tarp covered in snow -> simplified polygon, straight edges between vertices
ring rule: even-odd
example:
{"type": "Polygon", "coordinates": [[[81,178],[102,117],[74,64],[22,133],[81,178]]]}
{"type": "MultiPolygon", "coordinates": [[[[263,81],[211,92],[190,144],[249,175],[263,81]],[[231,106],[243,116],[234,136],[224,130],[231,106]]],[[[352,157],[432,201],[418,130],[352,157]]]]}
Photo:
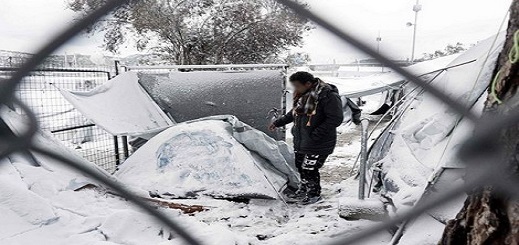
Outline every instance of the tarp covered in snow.
{"type": "Polygon", "coordinates": [[[167,198],[191,197],[205,195],[220,198],[262,198],[277,199],[279,194],[287,184],[296,187],[299,183],[298,175],[294,170],[292,153],[284,142],[278,142],[261,132],[239,121],[234,116],[219,116],[200,119],[175,125],[152,138],[121,165],[115,175],[122,181],[148,191],[156,195],[167,198]]]}
{"type": "MultiPolygon", "coordinates": [[[[368,161],[382,170],[382,194],[391,199],[397,208],[405,210],[417,202],[426,190],[434,190],[441,193],[454,185],[447,185],[435,186],[437,180],[441,179],[445,169],[451,169],[447,172],[454,175],[447,178],[452,182],[462,179],[462,171],[455,170],[465,167],[458,158],[456,153],[460,146],[472,133],[474,125],[452,111],[450,107],[435,98],[428,93],[424,93],[413,85],[407,85],[405,92],[411,92],[409,97],[397,108],[396,118],[385,130],[372,147],[368,161]]],[[[431,84],[453,99],[461,102],[475,113],[481,113],[486,96],[486,89],[491,80],[497,58],[502,48],[505,36],[501,34],[483,41],[457,57],[450,65],[460,64],[476,59],[475,62],[447,70],[436,78],[431,84]]],[[[404,235],[401,244],[426,244],[424,238],[425,234],[416,235],[411,233],[411,237],[404,235]]],[[[423,225],[423,219],[419,219],[407,228],[415,231],[420,228],[413,229],[413,225],[423,225]]],[[[449,206],[460,207],[463,200],[449,206]]],[[[445,218],[453,218],[453,211],[450,216],[445,218]]],[[[444,226],[439,223],[435,225],[444,226]]]]}
{"type": "Polygon", "coordinates": [[[260,70],[258,71],[204,71],[182,72],[172,72],[168,74],[159,74],[139,73],[139,82],[163,110],[167,112],[176,122],[183,122],[209,116],[220,115],[234,115],[247,124],[277,139],[281,139],[280,136],[268,130],[269,119],[268,114],[272,108],[281,108],[281,103],[283,92],[284,75],[282,71],[276,70],[260,70]]]}
{"type": "Polygon", "coordinates": [[[77,109],[86,117],[108,132],[114,135],[124,135],[137,136],[156,133],[174,124],[161,109],[156,104],[138,83],[138,78],[136,72],[126,72],[91,90],[86,92],[79,92],[60,90],[63,96],[77,109]]]}
{"type": "MultiPolygon", "coordinates": [[[[0,244],[5,245],[28,244],[77,244],[81,245],[122,244],[183,244],[181,238],[173,234],[154,219],[124,199],[108,193],[103,188],[79,188],[96,184],[83,175],[60,164],[54,159],[32,152],[12,154],[0,160],[0,210],[2,222],[0,222],[0,244]]],[[[231,244],[250,244],[244,235],[233,233],[227,226],[202,222],[191,216],[182,215],[176,210],[159,207],[162,214],[189,228],[189,232],[196,234],[196,238],[204,244],[226,245],[231,244]]],[[[77,155],[74,151],[67,148],[47,133],[40,131],[34,137],[34,144],[59,154],[117,181],[114,177],[77,155]]],[[[13,111],[3,110],[0,114],[0,127],[8,126],[16,134],[20,134],[25,128],[22,117],[13,111]]],[[[147,192],[127,187],[144,197],[149,197],[147,192]]]]}

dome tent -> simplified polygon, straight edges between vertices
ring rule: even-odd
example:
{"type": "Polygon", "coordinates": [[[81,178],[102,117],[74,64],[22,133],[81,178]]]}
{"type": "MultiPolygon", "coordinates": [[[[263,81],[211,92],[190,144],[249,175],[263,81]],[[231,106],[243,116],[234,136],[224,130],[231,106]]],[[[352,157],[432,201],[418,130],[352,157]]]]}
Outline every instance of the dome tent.
{"type": "Polygon", "coordinates": [[[288,185],[296,188],[300,180],[294,169],[292,155],[286,143],[274,140],[263,133],[241,122],[235,116],[214,116],[178,124],[173,126],[152,138],[124,162],[115,174],[119,180],[148,191],[154,195],[166,198],[188,198],[202,195],[218,198],[258,198],[275,199],[279,198],[279,193],[288,185]]]}

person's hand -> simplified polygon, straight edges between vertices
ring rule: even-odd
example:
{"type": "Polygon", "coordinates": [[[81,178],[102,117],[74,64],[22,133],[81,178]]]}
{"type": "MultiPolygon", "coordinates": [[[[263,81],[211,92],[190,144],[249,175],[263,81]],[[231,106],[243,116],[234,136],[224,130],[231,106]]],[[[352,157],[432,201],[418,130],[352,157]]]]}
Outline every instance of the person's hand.
{"type": "Polygon", "coordinates": [[[277,127],[272,123],[271,123],[268,128],[270,131],[275,131],[277,127]]]}

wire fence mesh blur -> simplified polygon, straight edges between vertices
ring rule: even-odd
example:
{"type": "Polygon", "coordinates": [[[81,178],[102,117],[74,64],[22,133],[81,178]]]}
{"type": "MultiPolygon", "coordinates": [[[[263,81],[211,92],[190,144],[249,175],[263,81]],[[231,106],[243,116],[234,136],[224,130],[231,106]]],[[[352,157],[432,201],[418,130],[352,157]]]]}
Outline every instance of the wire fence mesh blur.
{"type": "MultiPolygon", "coordinates": [[[[16,140],[8,142],[9,146],[2,150],[0,157],[19,151],[28,149],[53,158],[72,168],[82,172],[106,186],[140,207],[175,232],[189,244],[199,244],[195,234],[189,233],[176,222],[158,210],[154,208],[119,184],[58,154],[41,148],[32,144],[30,140],[34,135],[38,125],[35,121],[35,115],[44,115],[50,118],[58,116],[45,114],[48,107],[43,103],[59,100],[50,106],[58,106],[64,116],[68,114],[71,106],[61,102],[53,93],[57,93],[52,86],[63,86],[63,88],[84,89],[106,81],[109,76],[101,73],[86,79],[78,75],[81,79],[71,79],[64,77],[51,82],[42,78],[47,74],[54,71],[38,71],[38,65],[50,54],[75,35],[114,9],[128,2],[124,0],[114,0],[82,19],[51,41],[35,55],[23,61],[5,60],[8,64],[19,64],[18,68],[12,71],[5,71],[1,77],[0,102],[5,106],[16,105],[22,113],[27,115],[32,121],[31,127],[23,134],[19,135],[16,140]],[[25,97],[35,98],[40,101],[24,101],[25,97]],[[35,96],[35,91],[41,94],[35,96]],[[16,100],[19,96],[21,101],[16,100]]],[[[350,236],[338,238],[330,244],[350,244],[369,237],[376,233],[393,227],[406,220],[411,219],[458,196],[464,192],[483,185],[492,184],[501,189],[505,194],[519,196],[519,186],[515,180],[504,178],[493,178],[499,174],[505,173],[505,169],[497,167],[503,165],[495,165],[491,168],[486,167],[482,162],[471,163],[471,167],[476,169],[472,177],[466,181],[464,185],[447,191],[437,198],[426,202],[417,204],[414,208],[393,218],[350,236]]],[[[278,0],[278,2],[293,10],[301,16],[327,29],[346,42],[374,58],[384,65],[399,73],[409,81],[419,86],[451,107],[453,111],[477,123],[483,122],[473,114],[461,103],[449,97],[420,78],[403,69],[397,64],[369,47],[350,34],[345,32],[316,15],[298,3],[288,0],[278,0]]],[[[515,112],[506,118],[494,119],[492,123],[487,122],[480,125],[484,132],[471,139],[469,150],[485,144],[489,135],[497,134],[502,128],[514,125],[519,121],[519,113],[515,112]]],[[[63,139],[74,138],[76,133],[80,132],[82,138],[87,137],[97,138],[109,141],[109,137],[100,132],[94,126],[90,127],[88,122],[80,118],[63,116],[58,121],[65,125],[68,120],[74,120],[73,125],[85,126],[81,131],[60,132],[56,135],[63,139]]],[[[53,131],[60,130],[60,127],[48,126],[45,118],[39,122],[41,128],[53,131]]],[[[5,143],[11,139],[3,136],[0,143],[5,143]]],[[[478,161],[484,161],[489,159],[482,156],[478,161]]]]}

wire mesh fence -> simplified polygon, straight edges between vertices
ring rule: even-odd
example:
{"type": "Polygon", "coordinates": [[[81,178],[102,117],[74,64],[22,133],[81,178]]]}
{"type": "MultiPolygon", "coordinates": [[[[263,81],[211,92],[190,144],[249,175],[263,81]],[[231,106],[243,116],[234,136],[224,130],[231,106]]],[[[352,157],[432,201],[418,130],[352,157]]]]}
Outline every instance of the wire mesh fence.
{"type": "MultiPolygon", "coordinates": [[[[81,91],[88,91],[108,81],[112,77],[108,67],[100,69],[61,67],[51,63],[47,63],[28,73],[19,84],[15,91],[15,96],[26,104],[34,113],[39,121],[41,129],[50,132],[65,145],[73,149],[83,157],[111,173],[115,171],[118,164],[125,158],[125,154],[122,139],[113,136],[86,118],[77,110],[61,95],[60,90],[81,91]]],[[[7,78],[26,60],[31,57],[9,57],[0,57],[4,61],[0,67],[0,78],[7,78]]],[[[14,105],[15,110],[22,115],[26,113],[18,106],[14,105]]]]}
{"type": "Polygon", "coordinates": [[[160,73],[181,72],[204,71],[239,71],[262,70],[285,70],[288,66],[284,64],[243,64],[241,65],[185,65],[163,66],[121,66],[124,71],[131,71],[147,73],[160,73]]]}
{"type": "MultiPolygon", "coordinates": [[[[403,76],[408,80],[421,87],[427,92],[439,99],[451,107],[453,111],[476,123],[480,133],[468,140],[463,149],[463,156],[476,156],[471,158],[465,158],[473,169],[471,176],[463,185],[447,191],[435,199],[415,205],[413,209],[402,213],[398,216],[350,236],[339,238],[330,244],[350,244],[369,237],[376,233],[390,228],[404,221],[418,216],[429,210],[446,202],[473,188],[491,184],[497,188],[504,194],[511,196],[519,196],[519,187],[517,180],[510,178],[495,178],[495,176],[505,176],[507,170],[504,164],[484,165],[486,161],[501,161],[487,151],[479,151],[492,142],[492,136],[498,134],[504,128],[515,126],[519,120],[519,111],[515,110],[505,117],[495,118],[491,121],[484,121],[472,113],[461,103],[449,97],[423,80],[403,69],[397,64],[360,41],[355,37],[343,31],[311,12],[303,6],[291,0],[278,0],[278,2],[293,10],[302,17],[312,21],[333,33],[341,39],[357,48],[403,76]]],[[[140,207],[175,232],[189,244],[200,244],[193,234],[188,232],[173,220],[148,204],[141,198],[134,195],[124,187],[87,167],[80,165],[61,155],[31,144],[31,139],[38,129],[35,114],[39,113],[37,109],[30,109],[24,102],[17,99],[17,87],[25,81],[21,78],[28,77],[44,59],[63,44],[84,29],[114,9],[128,2],[124,0],[107,1],[106,5],[94,11],[58,36],[27,61],[22,64],[20,68],[10,74],[8,79],[2,81],[0,92],[0,102],[5,106],[16,104],[30,120],[31,124],[25,132],[15,138],[3,137],[0,143],[10,142],[1,152],[0,157],[22,150],[30,150],[53,158],[85,174],[98,181],[140,207]]],[[[84,84],[71,86],[88,86],[84,84]]]]}

